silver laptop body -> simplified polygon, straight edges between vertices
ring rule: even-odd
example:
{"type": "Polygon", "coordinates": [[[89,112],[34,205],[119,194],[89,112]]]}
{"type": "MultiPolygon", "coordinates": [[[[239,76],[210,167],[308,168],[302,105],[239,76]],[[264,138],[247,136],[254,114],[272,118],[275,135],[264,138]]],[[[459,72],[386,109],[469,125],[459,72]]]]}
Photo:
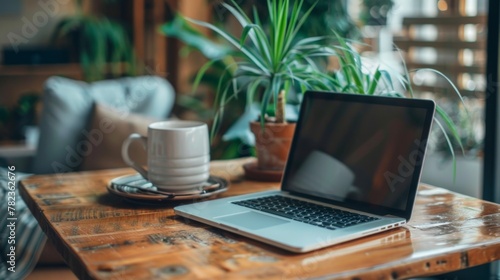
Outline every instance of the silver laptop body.
{"type": "Polygon", "coordinates": [[[245,236],[294,252],[306,252],[402,226],[410,219],[421,173],[427,141],[435,110],[435,102],[428,100],[318,92],[309,91],[304,94],[296,129],[279,191],[269,191],[206,201],[187,205],[178,206],[174,208],[176,214],[245,236]],[[350,212],[349,216],[364,216],[353,224],[339,226],[324,215],[307,220],[309,207],[334,212],[350,212]],[[287,212],[275,200],[289,202],[282,197],[300,200],[299,207],[287,212]],[[279,209],[279,213],[271,209],[267,201],[272,201],[272,209],[279,209]],[[300,218],[295,217],[295,213],[302,213],[300,218]]]}

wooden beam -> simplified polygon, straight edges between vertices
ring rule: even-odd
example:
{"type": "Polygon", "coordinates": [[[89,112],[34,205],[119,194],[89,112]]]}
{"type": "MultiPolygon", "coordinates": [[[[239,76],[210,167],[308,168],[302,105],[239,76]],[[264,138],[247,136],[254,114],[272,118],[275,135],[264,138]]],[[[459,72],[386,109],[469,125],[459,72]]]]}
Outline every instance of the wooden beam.
{"type": "Polygon", "coordinates": [[[159,26],[165,22],[165,4],[164,0],[154,0],[153,5],[153,24],[152,28],[154,29],[153,37],[154,47],[154,69],[157,74],[162,76],[166,75],[167,66],[167,48],[166,37],[158,32],[157,29],[159,26]]]}
{"type": "Polygon", "coordinates": [[[462,24],[486,24],[487,17],[483,15],[479,15],[472,17],[453,16],[441,17],[405,17],[403,20],[403,26],[414,25],[443,25],[456,26],[462,24]]]}
{"type": "Polygon", "coordinates": [[[477,49],[484,50],[486,46],[486,42],[484,40],[472,41],[460,41],[456,40],[454,41],[437,41],[415,40],[403,38],[394,38],[394,44],[401,49],[406,50],[417,47],[429,47],[437,49],[453,50],[470,49],[477,49]]]}
{"type": "Polygon", "coordinates": [[[145,0],[134,0],[133,3],[133,42],[136,55],[138,60],[142,62],[145,60],[145,46],[144,48],[145,41],[145,37],[144,33],[145,27],[145,0]]]}

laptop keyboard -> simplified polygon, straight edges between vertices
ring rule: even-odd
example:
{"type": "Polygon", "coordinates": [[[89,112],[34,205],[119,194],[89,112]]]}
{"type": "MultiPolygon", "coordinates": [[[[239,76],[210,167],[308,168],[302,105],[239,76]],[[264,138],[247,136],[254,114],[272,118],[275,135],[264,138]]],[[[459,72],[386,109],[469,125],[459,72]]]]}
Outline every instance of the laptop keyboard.
{"type": "Polygon", "coordinates": [[[291,198],[275,195],[276,196],[271,196],[232,202],[233,203],[242,206],[287,218],[332,230],[339,228],[343,228],[356,225],[367,222],[378,220],[379,218],[364,215],[327,207],[291,198]]]}

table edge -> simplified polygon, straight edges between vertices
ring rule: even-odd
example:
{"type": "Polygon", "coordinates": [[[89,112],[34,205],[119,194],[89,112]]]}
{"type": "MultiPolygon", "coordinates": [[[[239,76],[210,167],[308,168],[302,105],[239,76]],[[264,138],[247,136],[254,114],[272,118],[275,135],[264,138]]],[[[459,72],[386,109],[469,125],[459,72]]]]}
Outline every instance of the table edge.
{"type": "MultiPolygon", "coordinates": [[[[78,267],[87,267],[81,258],[70,258],[69,255],[77,255],[77,253],[72,251],[71,247],[66,244],[63,239],[51,225],[53,225],[44,214],[42,210],[39,205],[35,203],[34,199],[27,199],[32,197],[27,190],[27,187],[24,183],[22,179],[19,183],[19,191],[20,195],[23,199],[28,208],[37,221],[39,226],[47,237],[50,242],[54,243],[55,247],[65,262],[71,269],[74,274],[80,279],[97,279],[91,276],[89,269],[79,270],[78,267]],[[40,219],[44,221],[44,223],[39,223],[40,219]],[[73,263],[78,261],[78,264],[73,263]]],[[[28,176],[25,180],[30,178],[28,176]]]]}

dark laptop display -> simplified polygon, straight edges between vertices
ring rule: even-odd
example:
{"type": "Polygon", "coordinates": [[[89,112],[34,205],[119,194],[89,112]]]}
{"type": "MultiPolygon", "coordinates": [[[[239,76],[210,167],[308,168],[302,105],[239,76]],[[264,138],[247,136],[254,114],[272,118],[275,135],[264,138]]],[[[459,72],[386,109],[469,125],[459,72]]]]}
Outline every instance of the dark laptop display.
{"type": "Polygon", "coordinates": [[[413,204],[415,188],[411,189],[418,182],[428,135],[428,127],[432,121],[433,101],[424,102],[407,99],[376,96],[372,98],[357,95],[313,92],[308,92],[303,101],[300,116],[282,184],[284,190],[299,194],[303,194],[323,198],[340,205],[348,203],[351,208],[355,205],[357,209],[365,211],[375,211],[380,214],[396,212],[402,216],[409,218],[413,204]],[[316,95],[309,99],[307,94],[316,95]]]}

